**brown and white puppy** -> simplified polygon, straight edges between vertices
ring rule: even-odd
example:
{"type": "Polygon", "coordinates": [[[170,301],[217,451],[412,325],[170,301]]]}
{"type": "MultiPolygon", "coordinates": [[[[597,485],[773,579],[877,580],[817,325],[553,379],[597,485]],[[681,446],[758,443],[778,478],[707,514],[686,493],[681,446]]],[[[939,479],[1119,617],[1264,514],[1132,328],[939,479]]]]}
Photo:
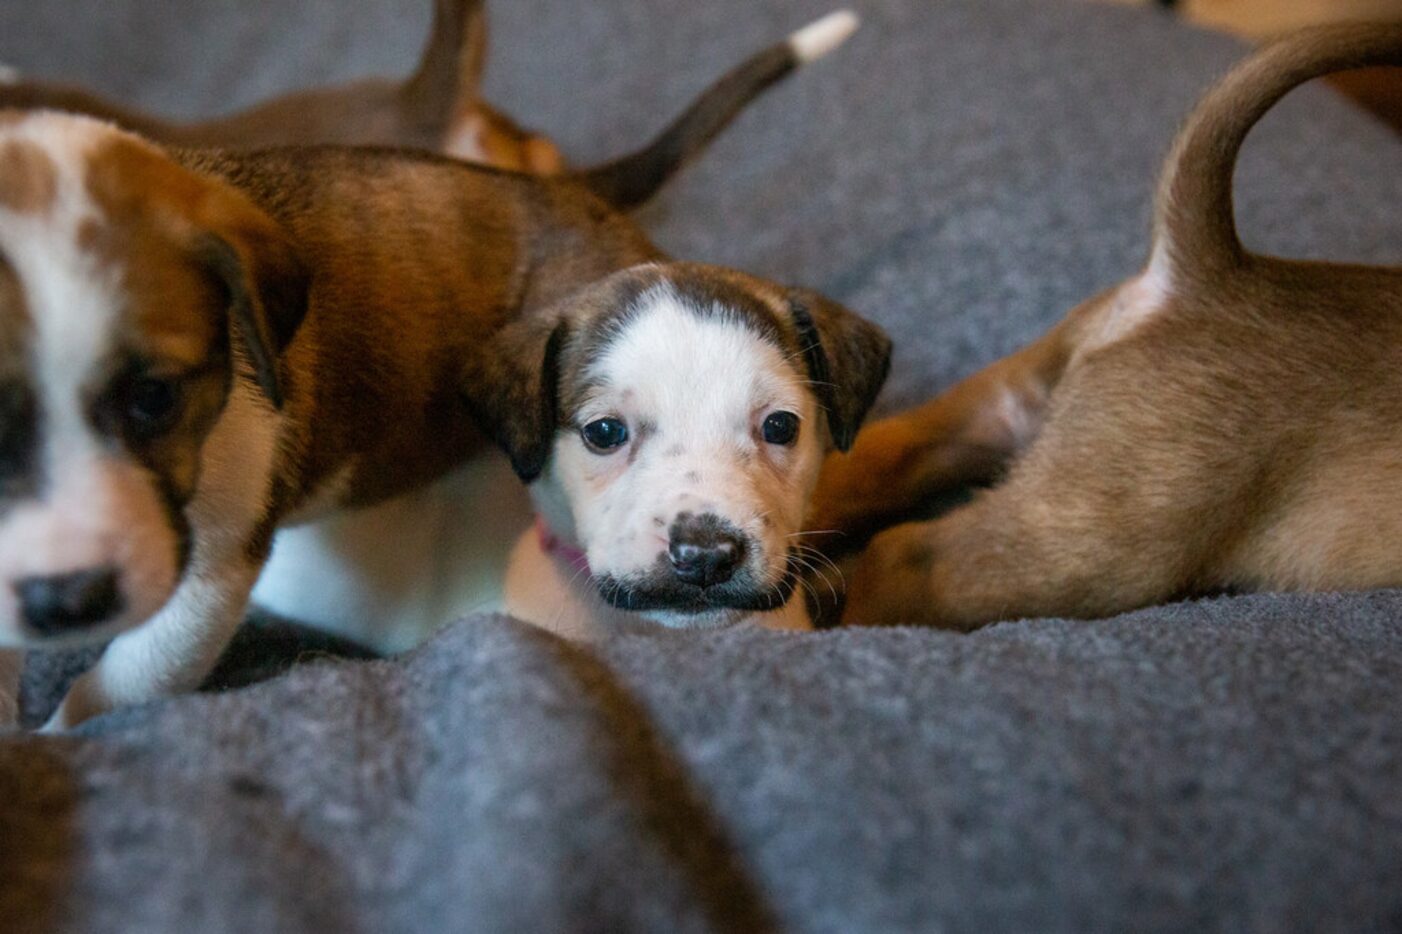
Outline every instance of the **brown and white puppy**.
{"type": "Polygon", "coordinates": [[[0,645],[25,649],[121,634],[66,698],[49,727],[65,727],[111,707],[193,687],[211,667],[238,623],[278,527],[334,510],[372,504],[425,484],[484,449],[467,404],[480,390],[471,375],[489,336],[518,316],[545,308],[614,271],[658,258],[657,249],[612,205],[643,200],[759,92],[800,64],[828,52],[847,35],[821,24],[759,54],[719,81],[647,150],[594,171],[554,180],[491,170],[421,153],[324,147],[242,153],[191,151],[170,154],[107,123],[56,113],[0,112],[0,575],[0,645]]]}
{"type": "Polygon", "coordinates": [[[433,25],[417,70],[403,81],[374,78],[287,94],[222,117],[190,123],[174,123],[113,102],[78,86],[20,80],[17,74],[0,72],[0,108],[59,110],[98,117],[166,146],[250,149],[316,144],[400,146],[426,149],[501,168],[550,175],[564,171],[563,157],[550,139],[524,130],[479,96],[486,55],[486,26],[483,0],[435,0],[433,25]]]}
{"type": "Polygon", "coordinates": [[[802,599],[790,599],[816,553],[800,539],[808,505],[826,451],[848,448],[888,372],[890,342],[879,329],[843,307],[810,292],[788,289],[737,272],[699,265],[657,262],[620,272],[543,311],[507,325],[472,367],[473,398],[485,427],[507,451],[519,475],[529,482],[540,520],[519,541],[506,577],[506,608],[512,614],[571,636],[588,639],[645,620],[671,628],[717,627],[749,617],[774,628],[809,628],[802,599]]]}
{"type": "Polygon", "coordinates": [[[1402,269],[1289,261],[1247,253],[1238,239],[1233,218],[1232,176],[1240,146],[1252,126],[1288,91],[1315,77],[1355,67],[1402,64],[1402,26],[1320,28],[1270,45],[1235,70],[1198,107],[1177,140],[1158,189],[1153,252],[1143,273],[1078,307],[1042,340],[980,372],[924,406],[870,426],[848,456],[832,458],[823,476],[816,527],[864,534],[948,488],[992,479],[1012,460],[997,485],[936,521],[902,526],[879,535],[860,557],[844,619],[855,624],[920,623],[966,629],[1003,619],[1032,616],[1099,617],[1188,594],[1224,590],[1360,589],[1402,585],[1402,434],[1402,368],[1402,269]]]}

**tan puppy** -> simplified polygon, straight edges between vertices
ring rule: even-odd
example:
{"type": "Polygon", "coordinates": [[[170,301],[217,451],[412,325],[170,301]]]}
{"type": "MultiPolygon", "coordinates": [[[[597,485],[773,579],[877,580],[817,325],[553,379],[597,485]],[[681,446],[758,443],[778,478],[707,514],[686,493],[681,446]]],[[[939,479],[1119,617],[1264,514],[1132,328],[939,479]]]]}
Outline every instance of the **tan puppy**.
{"type": "Polygon", "coordinates": [[[1396,427],[1402,419],[1402,269],[1286,261],[1245,252],[1233,222],[1232,176],[1240,146],[1251,127],[1287,92],[1313,77],[1362,66],[1402,64],[1402,26],[1339,26],[1307,32],[1264,48],[1225,79],[1194,112],[1169,158],[1159,190],[1153,252],[1144,273],[1082,305],[1039,342],[973,376],[929,404],[872,426],[848,456],[830,459],[813,527],[866,534],[950,487],[991,479],[1015,456],[1001,483],[936,521],[899,527],[876,537],[858,563],[844,619],[857,624],[920,623],[968,629],[1001,619],[1035,616],[1099,617],[1193,593],[1223,590],[1360,589],[1402,585],[1402,441],[1396,427]]]}
{"type": "Polygon", "coordinates": [[[171,122],[104,99],[82,88],[54,83],[19,81],[16,75],[0,76],[0,108],[52,109],[100,117],[154,141],[171,146],[257,149],[290,144],[389,145],[428,149],[496,167],[551,175],[564,170],[563,158],[551,140],[524,130],[479,97],[486,52],[486,23],[482,0],[435,0],[433,25],[417,70],[405,80],[370,79],[288,94],[222,117],[191,123],[171,122]]]}
{"type": "Polygon", "coordinates": [[[193,687],[213,665],[240,619],[278,527],[330,511],[372,504],[420,486],[484,449],[468,402],[501,394],[478,364],[494,332],[513,319],[553,305],[594,280],[660,255],[637,228],[610,206],[643,200],[762,89],[847,37],[830,18],[759,54],[725,77],[647,150],[601,169],[554,180],[478,168],[426,154],[322,147],[241,154],[210,151],[169,154],[109,124],[59,113],[0,113],[0,590],[0,645],[19,648],[86,641],[125,631],[64,701],[49,727],[71,725],[111,707],[193,687]]]}

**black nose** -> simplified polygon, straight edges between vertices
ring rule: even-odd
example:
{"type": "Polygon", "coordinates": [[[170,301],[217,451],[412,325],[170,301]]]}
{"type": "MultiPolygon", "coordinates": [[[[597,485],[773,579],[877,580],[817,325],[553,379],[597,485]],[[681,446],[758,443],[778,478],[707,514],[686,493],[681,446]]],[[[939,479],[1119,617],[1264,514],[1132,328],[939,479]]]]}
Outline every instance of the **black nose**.
{"type": "Polygon", "coordinates": [[[684,583],[705,587],[728,581],[744,558],[745,547],[742,538],[734,529],[718,517],[710,514],[695,518],[684,514],[673,525],[670,531],[668,553],[675,576],[684,583]]]}
{"type": "Polygon", "coordinates": [[[14,590],[19,600],[22,616],[31,629],[41,634],[55,634],[88,627],[105,621],[120,610],[122,601],[117,575],[113,569],[104,567],[54,576],[26,578],[14,584],[14,590]]]}

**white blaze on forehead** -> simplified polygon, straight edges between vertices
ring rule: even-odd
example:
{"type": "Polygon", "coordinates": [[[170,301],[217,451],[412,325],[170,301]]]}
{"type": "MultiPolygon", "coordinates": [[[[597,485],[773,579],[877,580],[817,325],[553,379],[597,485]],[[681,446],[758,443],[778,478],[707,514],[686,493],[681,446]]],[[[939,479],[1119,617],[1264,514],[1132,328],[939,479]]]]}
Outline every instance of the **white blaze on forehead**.
{"type": "Polygon", "coordinates": [[[605,389],[592,404],[586,401],[582,420],[614,413],[605,410],[620,390],[634,393],[632,403],[671,438],[697,443],[737,437],[749,440],[755,406],[767,405],[799,411],[805,400],[804,377],[781,349],[749,327],[739,315],[721,308],[698,310],[690,308],[665,285],[644,294],[621,331],[589,369],[587,376],[602,383],[605,389]]]}
{"type": "MultiPolygon", "coordinates": [[[[85,223],[98,220],[98,209],[86,190],[87,163],[96,146],[120,132],[109,125],[83,118],[41,113],[0,128],[0,146],[14,140],[36,145],[51,161],[56,171],[54,203],[44,212],[15,214],[0,207],[0,249],[18,276],[31,324],[30,332],[31,368],[44,406],[59,405],[46,413],[50,419],[64,419],[75,391],[110,348],[120,303],[118,275],[80,247],[80,231],[85,223]]],[[[71,426],[45,424],[51,430],[71,426]]]]}
{"type": "Polygon", "coordinates": [[[104,458],[89,420],[86,393],[110,353],[120,306],[119,275],[79,247],[79,230],[85,222],[98,220],[98,210],[86,191],[86,165],[91,152],[112,129],[103,124],[41,113],[0,132],[0,145],[15,139],[39,146],[56,168],[55,200],[51,208],[41,213],[11,214],[0,208],[0,249],[18,276],[31,326],[26,330],[30,381],[43,418],[39,466],[52,499],[67,485],[88,486],[86,475],[104,458]]]}
{"type": "Polygon", "coordinates": [[[104,376],[121,308],[120,274],[80,248],[80,230],[86,222],[100,220],[86,187],[87,162],[99,144],[121,132],[110,125],[84,118],[42,112],[2,126],[0,144],[18,140],[39,147],[55,168],[55,199],[43,212],[15,213],[0,207],[0,251],[17,276],[29,322],[26,333],[27,374],[40,411],[39,498],[14,504],[0,520],[0,644],[16,642],[19,627],[12,585],[26,577],[61,574],[109,565],[119,572],[126,604],[125,626],[139,621],[159,607],[176,581],[175,538],[154,485],[140,468],[110,451],[97,436],[89,416],[89,389],[104,376]]]}

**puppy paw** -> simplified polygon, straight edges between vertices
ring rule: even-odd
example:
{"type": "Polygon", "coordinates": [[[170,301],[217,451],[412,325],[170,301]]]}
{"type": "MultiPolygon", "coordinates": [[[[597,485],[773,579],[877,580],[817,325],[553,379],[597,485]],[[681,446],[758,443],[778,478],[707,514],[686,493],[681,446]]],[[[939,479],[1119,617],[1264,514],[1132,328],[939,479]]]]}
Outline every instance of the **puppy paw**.
{"type": "Polygon", "coordinates": [[[850,575],[842,618],[843,625],[879,626],[910,625],[938,625],[938,613],[931,583],[934,549],[922,524],[898,526],[877,536],[855,562],[855,567],[850,575]]]}
{"type": "Polygon", "coordinates": [[[85,683],[86,675],[76,682],[54,712],[39,730],[40,734],[51,735],[66,732],[87,720],[106,711],[111,705],[104,704],[85,683]]]}

